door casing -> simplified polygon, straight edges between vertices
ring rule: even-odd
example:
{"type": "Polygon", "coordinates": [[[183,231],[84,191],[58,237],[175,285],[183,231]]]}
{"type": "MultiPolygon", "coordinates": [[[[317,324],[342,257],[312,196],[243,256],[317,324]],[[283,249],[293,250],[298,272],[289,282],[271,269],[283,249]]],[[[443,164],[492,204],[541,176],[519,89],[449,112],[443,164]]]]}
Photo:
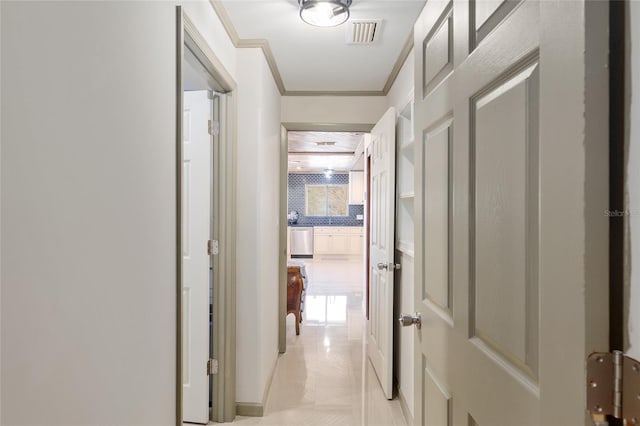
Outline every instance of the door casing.
{"type": "Polygon", "coordinates": [[[287,290],[286,286],[287,240],[287,193],[288,189],[287,185],[288,175],[288,131],[295,131],[349,132],[368,132],[373,128],[374,124],[367,123],[341,124],[302,122],[282,122],[281,127],[280,156],[280,179],[279,183],[280,193],[279,201],[280,209],[279,232],[279,307],[278,311],[279,339],[279,353],[286,353],[286,318],[287,314],[286,299],[287,290]]]}
{"type": "Polygon", "coordinates": [[[212,259],[214,286],[213,297],[214,331],[213,354],[219,363],[218,374],[213,375],[213,389],[214,397],[210,420],[218,422],[231,422],[235,417],[236,410],[235,393],[236,349],[235,326],[235,281],[236,257],[235,253],[236,237],[236,180],[235,176],[236,158],[236,130],[237,126],[236,83],[191,20],[183,11],[181,6],[176,6],[176,13],[176,246],[176,422],[176,426],[182,426],[182,226],[182,185],[183,81],[182,60],[186,46],[193,52],[219,86],[212,89],[226,94],[220,103],[220,133],[214,143],[212,151],[214,184],[212,188],[213,238],[219,241],[220,253],[212,259]]]}

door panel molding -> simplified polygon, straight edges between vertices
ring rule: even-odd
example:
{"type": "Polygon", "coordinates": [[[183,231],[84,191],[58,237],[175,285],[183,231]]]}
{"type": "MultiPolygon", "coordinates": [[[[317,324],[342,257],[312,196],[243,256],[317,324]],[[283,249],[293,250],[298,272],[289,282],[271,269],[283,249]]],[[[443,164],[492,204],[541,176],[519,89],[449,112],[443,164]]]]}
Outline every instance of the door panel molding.
{"type": "Polygon", "coordinates": [[[453,70],[454,46],[453,33],[454,35],[453,1],[451,0],[445,7],[442,13],[435,23],[433,27],[429,32],[422,43],[423,55],[422,78],[423,84],[422,88],[423,98],[427,96],[433,88],[446,78],[449,73],[453,70]],[[435,61],[435,65],[431,65],[432,61],[435,61]]]}
{"type": "Polygon", "coordinates": [[[425,424],[429,425],[448,426],[453,426],[453,398],[446,385],[438,378],[436,373],[430,368],[426,359],[424,359],[423,389],[424,389],[426,411],[424,410],[425,424]]]}
{"type": "Polygon", "coordinates": [[[523,0],[503,0],[489,15],[478,17],[478,4],[486,4],[490,2],[480,0],[469,0],[469,29],[470,39],[469,43],[471,52],[481,43],[483,39],[498,27],[507,17],[523,0]]]}
{"type": "Polygon", "coordinates": [[[427,299],[445,313],[453,323],[452,250],[452,186],[453,158],[452,154],[453,132],[453,119],[449,118],[430,132],[424,134],[423,161],[422,182],[424,193],[422,200],[425,217],[424,234],[420,237],[424,240],[429,239],[437,239],[442,245],[441,249],[432,250],[424,255],[422,261],[425,277],[423,289],[423,298],[427,299]],[[439,267],[439,273],[435,273],[439,267]],[[425,201],[430,198],[429,202],[425,201]]]}
{"type": "Polygon", "coordinates": [[[538,178],[539,174],[538,153],[538,113],[539,98],[538,59],[534,54],[523,61],[471,98],[470,131],[470,245],[469,337],[478,337],[497,353],[535,379],[538,371],[538,290],[538,235],[540,228],[538,213],[539,205],[538,178]],[[495,181],[484,182],[480,176],[494,177],[495,181]],[[482,124],[484,119],[497,121],[482,124]],[[506,132],[516,124],[519,128],[506,132]],[[506,139],[499,146],[501,137],[506,139]]]}
{"type": "MultiPolygon", "coordinates": [[[[425,49],[415,49],[414,84],[417,90],[414,111],[414,133],[417,137],[437,129],[446,115],[452,115],[452,208],[451,216],[453,309],[451,321],[441,308],[443,297],[422,297],[434,277],[417,262],[414,269],[416,311],[422,315],[422,328],[415,332],[415,424],[426,424],[429,405],[438,404],[438,396],[425,396],[423,359],[455,398],[452,407],[453,424],[483,425],[510,424],[533,426],[544,424],[585,424],[584,356],[595,348],[608,349],[607,281],[608,221],[604,216],[608,198],[608,148],[607,141],[608,120],[608,3],[585,1],[555,2],[521,0],[509,2],[495,1],[476,15],[477,1],[453,3],[453,70],[425,94],[418,93],[425,84],[425,49]]],[[[415,256],[422,261],[432,250],[445,250],[440,233],[434,240],[425,235],[429,219],[441,223],[427,208],[433,201],[424,189],[429,139],[415,144],[415,256]]],[[[435,0],[427,2],[414,28],[415,46],[425,41],[449,2],[435,0]]]]}

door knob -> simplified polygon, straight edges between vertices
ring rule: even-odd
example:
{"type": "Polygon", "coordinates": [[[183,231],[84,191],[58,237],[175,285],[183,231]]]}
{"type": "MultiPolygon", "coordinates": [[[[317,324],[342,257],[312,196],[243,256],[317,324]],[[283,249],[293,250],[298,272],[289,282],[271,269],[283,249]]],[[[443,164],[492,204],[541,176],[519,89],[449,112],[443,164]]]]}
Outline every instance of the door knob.
{"type": "Polygon", "coordinates": [[[401,314],[401,315],[398,320],[403,327],[414,325],[419,329],[421,328],[421,315],[418,311],[414,315],[406,314],[401,314]]]}
{"type": "Polygon", "coordinates": [[[382,270],[384,269],[391,270],[395,270],[393,269],[400,270],[401,268],[401,264],[389,263],[388,264],[380,262],[377,265],[378,270],[382,270]]]}

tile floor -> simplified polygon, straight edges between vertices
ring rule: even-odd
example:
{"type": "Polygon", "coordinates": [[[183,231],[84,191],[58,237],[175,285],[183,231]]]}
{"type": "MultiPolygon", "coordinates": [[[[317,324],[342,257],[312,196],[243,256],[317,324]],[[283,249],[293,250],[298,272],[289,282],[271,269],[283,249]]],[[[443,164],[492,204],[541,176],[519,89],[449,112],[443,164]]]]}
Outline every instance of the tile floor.
{"type": "Polygon", "coordinates": [[[363,305],[363,268],[362,259],[305,259],[309,281],[307,288],[306,305],[300,335],[295,335],[293,315],[289,315],[287,321],[287,352],[280,356],[265,409],[265,416],[261,418],[237,417],[234,423],[245,425],[308,425],[381,426],[406,426],[398,400],[385,399],[374,372],[365,355],[363,305]]]}

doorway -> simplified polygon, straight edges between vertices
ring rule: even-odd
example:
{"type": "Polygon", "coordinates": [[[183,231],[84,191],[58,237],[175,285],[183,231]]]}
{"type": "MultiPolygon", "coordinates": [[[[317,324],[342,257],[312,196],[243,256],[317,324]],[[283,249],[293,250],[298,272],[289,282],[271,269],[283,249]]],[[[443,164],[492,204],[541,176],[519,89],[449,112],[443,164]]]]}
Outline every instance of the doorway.
{"type": "Polygon", "coordinates": [[[177,195],[179,208],[177,212],[177,331],[176,399],[177,405],[176,424],[232,421],[235,416],[235,331],[234,327],[235,309],[235,221],[233,213],[235,206],[233,197],[235,156],[234,144],[235,114],[234,92],[235,83],[191,21],[178,6],[177,11],[178,36],[177,41],[177,195]]]}
{"type": "MultiPolygon", "coordinates": [[[[288,261],[305,264],[308,283],[300,335],[295,334],[295,318],[284,311],[281,316],[281,352],[265,412],[267,417],[281,421],[285,413],[294,412],[302,407],[314,407],[314,413],[321,414],[328,403],[348,407],[340,416],[348,424],[358,424],[367,419],[381,420],[386,424],[395,424],[388,417],[390,407],[395,407],[397,413],[402,413],[398,398],[389,401],[380,383],[379,375],[365,349],[370,323],[365,316],[366,296],[365,275],[371,268],[365,265],[368,220],[367,197],[363,196],[359,207],[362,212],[360,241],[361,252],[356,255],[345,254],[348,236],[336,232],[342,225],[335,217],[313,216],[313,209],[318,208],[323,212],[328,211],[331,203],[327,186],[341,183],[332,180],[336,175],[354,170],[337,171],[319,160],[333,143],[331,132],[347,130],[336,126],[283,124],[281,151],[282,172],[281,189],[281,231],[281,252],[285,273],[288,261]],[[297,226],[313,228],[312,255],[297,252],[286,233],[297,226]],[[312,131],[325,132],[315,147],[293,148],[290,153],[289,136],[299,138],[298,132],[312,131]],[[302,156],[309,154],[316,168],[313,178],[306,176],[308,164],[302,156]],[[342,252],[333,251],[337,247],[342,247],[342,252]],[[297,198],[292,205],[289,198],[297,198]],[[323,153],[314,152],[323,147],[323,153]]],[[[367,139],[358,158],[363,175],[361,192],[365,192],[368,181],[366,171],[367,154],[372,155],[374,150],[371,144],[373,126],[348,130],[362,133],[367,139]]],[[[391,111],[391,117],[390,134],[395,135],[395,113],[391,111]]],[[[387,260],[382,269],[388,268],[389,275],[393,275],[393,268],[387,260]]],[[[280,294],[286,296],[286,274],[280,294]]],[[[344,155],[355,154],[353,148],[344,155]]],[[[351,183],[348,176],[341,176],[347,182],[351,183]]]]}
{"type": "MultiPolygon", "coordinates": [[[[282,167],[281,174],[281,216],[283,225],[281,229],[281,283],[286,283],[286,265],[299,265],[322,269],[330,262],[357,262],[362,266],[365,250],[365,223],[364,200],[365,185],[364,172],[364,145],[370,126],[354,128],[340,128],[333,126],[308,127],[288,124],[283,126],[281,150],[282,167]]],[[[286,352],[286,287],[282,284],[280,308],[280,353],[286,352]]]]}
{"type": "MultiPolygon", "coordinates": [[[[363,309],[364,289],[364,142],[365,132],[286,131],[283,168],[285,201],[282,213],[286,238],[283,252],[286,256],[286,265],[303,268],[305,293],[300,334],[296,335],[296,319],[292,314],[285,318],[283,336],[288,350],[279,359],[265,413],[270,419],[281,413],[294,413],[302,407],[313,407],[318,421],[328,423],[325,410],[328,405],[340,408],[331,416],[338,416],[346,424],[360,424],[363,417],[363,401],[360,396],[363,379],[362,361],[364,333],[364,313],[363,309]],[[284,398],[294,388],[295,397],[284,398]]],[[[277,424],[292,424],[284,419],[277,417],[277,424]]]]}

